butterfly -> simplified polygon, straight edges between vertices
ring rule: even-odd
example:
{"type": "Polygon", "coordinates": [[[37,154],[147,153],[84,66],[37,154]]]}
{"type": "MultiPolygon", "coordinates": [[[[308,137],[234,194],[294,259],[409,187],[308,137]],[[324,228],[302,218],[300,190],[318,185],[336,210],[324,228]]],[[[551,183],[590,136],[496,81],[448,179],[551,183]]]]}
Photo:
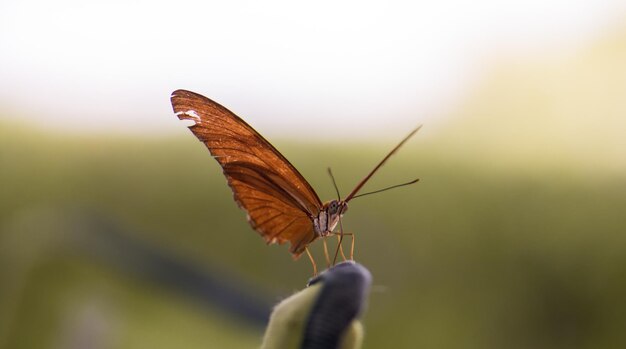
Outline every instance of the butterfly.
{"type": "MultiPolygon", "coordinates": [[[[211,154],[221,166],[238,206],[246,212],[249,223],[265,240],[268,244],[290,242],[289,252],[297,259],[305,250],[313,264],[316,274],[316,266],[307,246],[319,237],[325,237],[332,234],[340,219],[348,208],[348,203],[371,177],[420,127],[416,128],[406,137],[343,199],[332,200],[322,203],[314,189],[290,162],[262,136],[243,120],[223,106],[199,94],[184,90],[175,90],[170,97],[175,115],[180,119],[194,121],[189,129],[209,150],[211,154]]],[[[415,183],[416,180],[392,187],[415,183]]]]}

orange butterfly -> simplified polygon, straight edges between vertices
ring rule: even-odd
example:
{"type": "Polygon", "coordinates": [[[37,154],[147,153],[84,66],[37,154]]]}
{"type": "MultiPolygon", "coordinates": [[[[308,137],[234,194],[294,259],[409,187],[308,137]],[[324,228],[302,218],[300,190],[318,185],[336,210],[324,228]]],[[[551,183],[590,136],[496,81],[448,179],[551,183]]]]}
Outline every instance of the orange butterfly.
{"type": "MultiPolygon", "coordinates": [[[[246,211],[248,220],[253,228],[260,233],[268,244],[290,242],[290,251],[295,259],[306,251],[313,264],[315,274],[315,263],[307,248],[309,244],[319,237],[325,237],[332,234],[341,217],[347,210],[347,204],[370,178],[420,127],[414,130],[393,149],[352,191],[344,200],[332,200],[323,204],[311,186],[290,162],[264,138],[243,120],[221,105],[201,95],[185,90],[177,90],[172,93],[171,101],[175,114],[182,120],[192,120],[195,124],[188,127],[198,139],[203,142],[221,166],[239,207],[246,211]]],[[[344,235],[341,231],[338,250],[344,235]]],[[[402,185],[415,183],[415,180],[402,185]]]]}

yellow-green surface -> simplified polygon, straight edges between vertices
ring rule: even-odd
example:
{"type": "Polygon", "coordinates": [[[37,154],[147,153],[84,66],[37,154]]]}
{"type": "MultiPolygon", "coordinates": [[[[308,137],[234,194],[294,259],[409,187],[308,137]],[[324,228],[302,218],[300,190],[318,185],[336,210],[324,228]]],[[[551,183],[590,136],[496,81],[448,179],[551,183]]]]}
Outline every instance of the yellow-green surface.
{"type": "MultiPolygon", "coordinates": [[[[299,292],[282,301],[274,307],[271,317],[264,335],[263,343],[260,349],[274,349],[297,348],[303,340],[303,336],[307,323],[307,318],[319,295],[322,284],[318,283],[299,292]]],[[[357,349],[361,347],[363,334],[362,326],[359,320],[354,320],[346,329],[340,344],[340,349],[357,349]]]]}
{"type": "Polygon", "coordinates": [[[310,287],[306,288],[277,304],[273,311],[265,333],[261,349],[296,348],[303,340],[303,333],[306,326],[306,319],[312,308],[315,303],[315,299],[319,296],[321,284],[317,284],[310,287]]]}
{"type": "MultiPolygon", "coordinates": [[[[583,52],[532,63],[505,63],[446,121],[423,129],[367,186],[372,189],[420,177],[417,185],[352,201],[343,226],[357,235],[357,260],[370,269],[375,279],[366,318],[364,348],[619,348],[626,344],[626,218],[626,143],[625,139],[626,39],[603,42],[583,52]]],[[[198,265],[221,266],[277,301],[303,287],[311,271],[306,258],[293,263],[285,246],[265,246],[235,206],[218,166],[190,134],[174,138],[142,137],[133,139],[47,134],[45,126],[5,123],[0,124],[0,241],[2,308],[0,319],[0,344],[7,348],[59,347],[72,338],[72,327],[99,336],[101,348],[211,348],[249,348],[261,345],[261,331],[219,312],[197,307],[192,302],[103,265],[63,255],[40,257],[41,244],[63,242],[47,235],[45,227],[21,231],[18,226],[36,210],[89,209],[118,223],[133,237],[159,246],[198,265]]],[[[365,145],[336,142],[322,145],[298,144],[271,140],[298,167],[324,200],[335,197],[325,167],[332,166],[343,194],[348,191],[397,140],[375,139],[365,145]]],[[[312,247],[319,257],[320,243],[312,247]]]]}

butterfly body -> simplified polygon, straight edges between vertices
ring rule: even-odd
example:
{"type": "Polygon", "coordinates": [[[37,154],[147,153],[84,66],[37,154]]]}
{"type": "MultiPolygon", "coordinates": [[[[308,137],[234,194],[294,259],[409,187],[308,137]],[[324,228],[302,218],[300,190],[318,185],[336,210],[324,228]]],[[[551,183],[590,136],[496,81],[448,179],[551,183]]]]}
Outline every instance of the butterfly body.
{"type": "Polygon", "coordinates": [[[322,237],[330,235],[333,231],[338,223],[340,218],[346,212],[348,207],[346,201],[336,200],[332,200],[324,204],[317,217],[313,217],[313,224],[315,233],[319,236],[322,237]]]}

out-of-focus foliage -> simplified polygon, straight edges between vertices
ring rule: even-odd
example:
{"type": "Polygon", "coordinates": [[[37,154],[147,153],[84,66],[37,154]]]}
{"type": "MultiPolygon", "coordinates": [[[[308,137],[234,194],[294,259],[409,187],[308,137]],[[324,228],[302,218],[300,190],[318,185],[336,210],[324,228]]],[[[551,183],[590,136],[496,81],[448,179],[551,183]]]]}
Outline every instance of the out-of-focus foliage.
{"type": "MultiPolygon", "coordinates": [[[[365,320],[365,348],[608,348],[626,345],[626,241],[624,211],[626,204],[626,166],[624,161],[626,118],[626,41],[622,36],[567,55],[552,55],[546,60],[502,63],[446,125],[422,130],[367,186],[373,189],[418,177],[423,180],[413,186],[352,201],[343,227],[357,234],[356,258],[372,272],[375,284],[365,320]]],[[[0,346],[14,348],[69,347],[91,340],[99,348],[254,347],[260,344],[260,330],[217,310],[196,306],[194,302],[149,281],[138,279],[98,260],[69,252],[62,232],[71,211],[95,212],[123,227],[129,237],[156,246],[165,252],[206,269],[218,267],[256,287],[255,292],[275,300],[303,287],[311,271],[307,259],[292,262],[285,246],[268,246],[249,228],[241,211],[237,209],[216,163],[190,134],[183,138],[116,138],[46,134],[45,125],[32,126],[3,124],[0,130],[0,308],[0,346]]],[[[374,140],[367,144],[289,144],[275,139],[274,144],[303,172],[324,200],[335,197],[325,167],[331,165],[343,194],[350,189],[395,142],[374,140]]],[[[313,250],[320,257],[320,243],[314,243],[313,250]]]]}

